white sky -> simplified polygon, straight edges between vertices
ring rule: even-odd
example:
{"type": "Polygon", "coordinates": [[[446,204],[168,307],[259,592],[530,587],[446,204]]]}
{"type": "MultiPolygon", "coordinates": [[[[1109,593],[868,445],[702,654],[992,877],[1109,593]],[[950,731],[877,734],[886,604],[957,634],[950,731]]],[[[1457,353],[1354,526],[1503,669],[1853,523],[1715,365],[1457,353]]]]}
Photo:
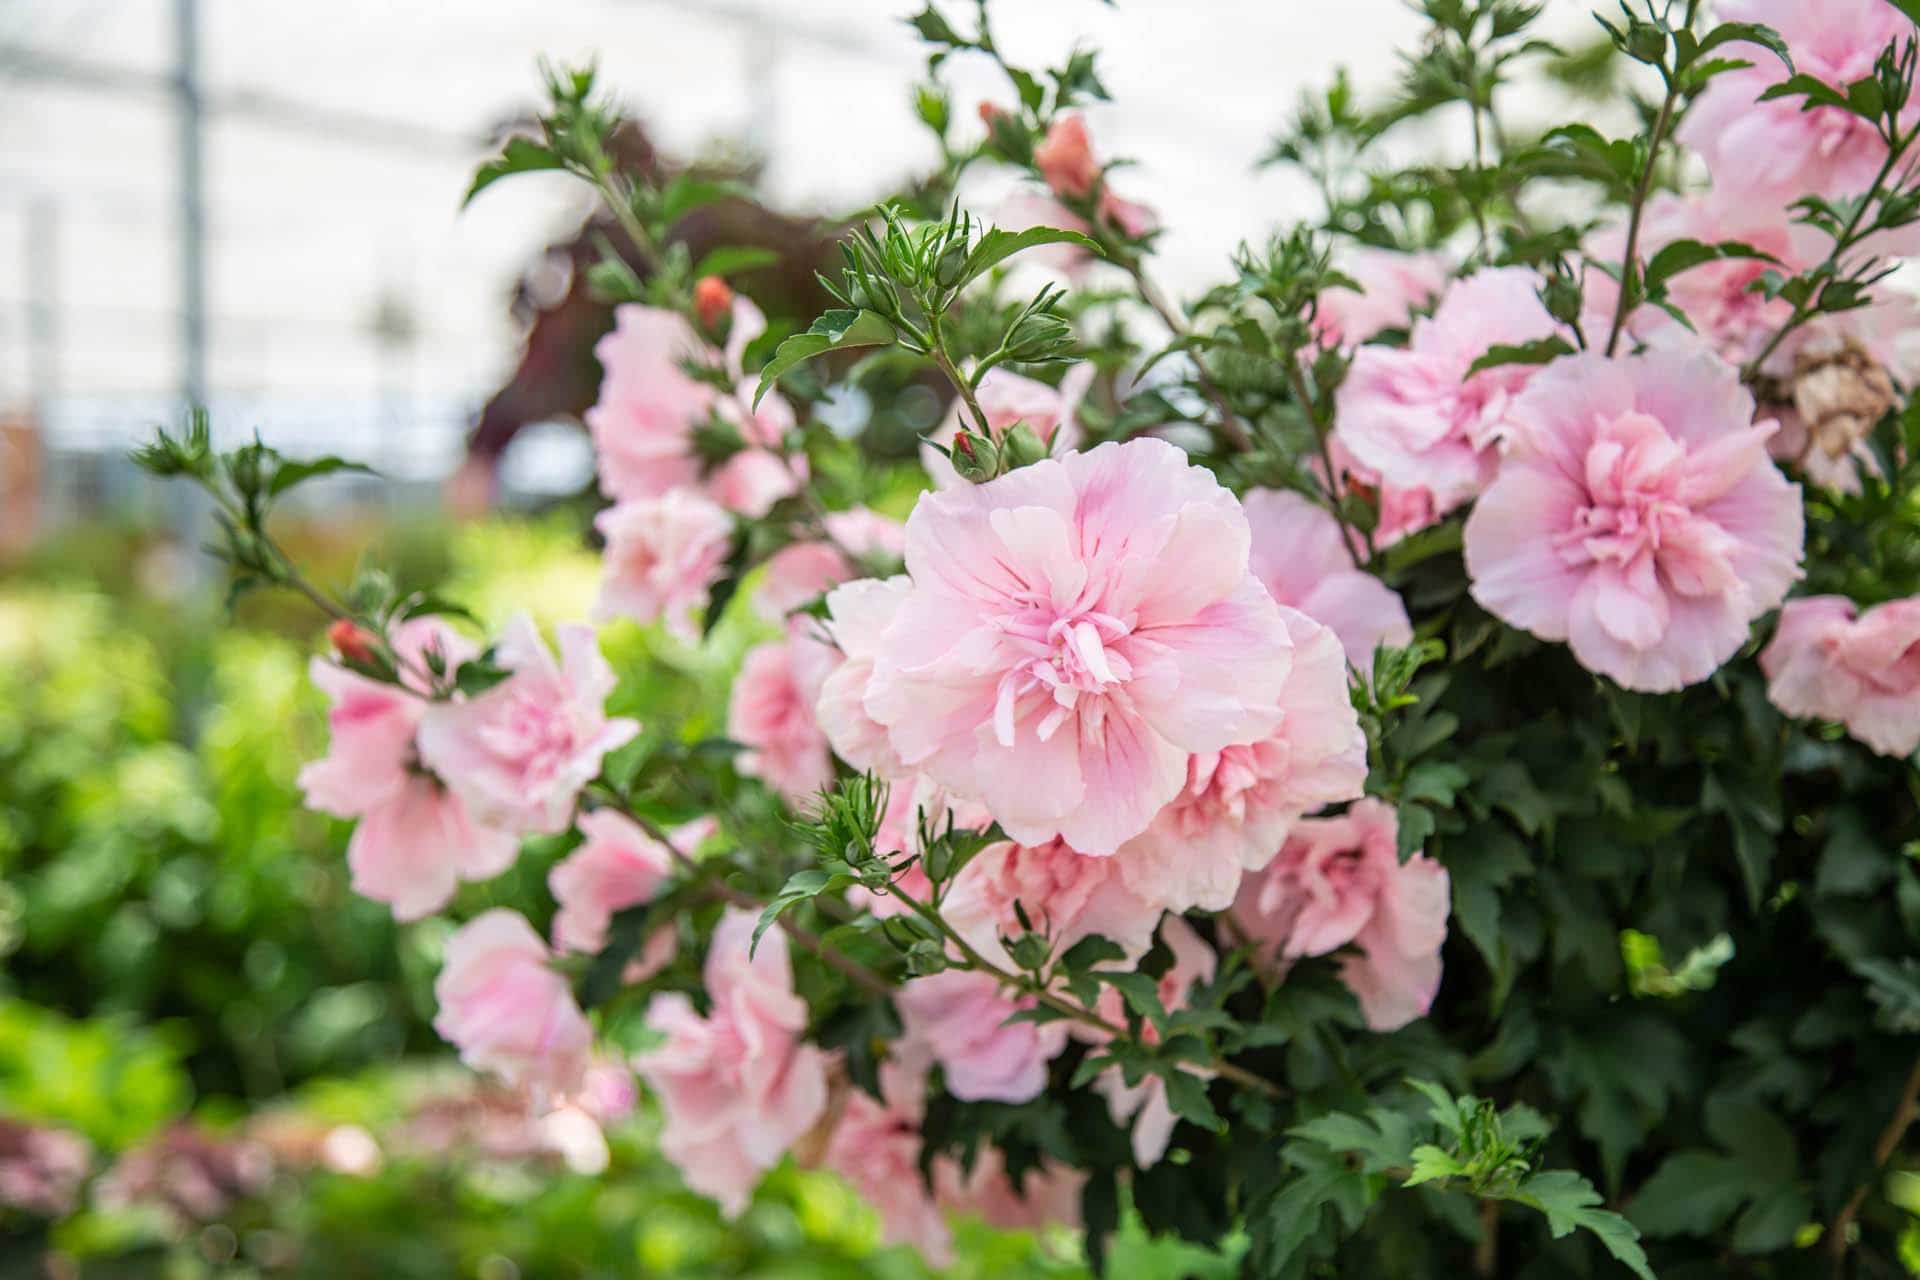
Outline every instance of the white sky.
{"type": "MultiPolygon", "coordinates": [[[[903,0],[345,0],[310,5],[264,0],[200,0],[205,94],[243,108],[213,114],[207,129],[212,380],[215,393],[282,408],[396,396],[475,407],[511,366],[517,340],[504,307],[514,279],[541,245],[568,230],[584,198],[563,179],[536,176],[499,185],[463,215],[457,206],[488,126],[537,102],[536,56],[599,57],[604,83],[630,103],[668,152],[685,157],[724,141],[745,142],[768,156],[768,194],[786,208],[832,212],[862,203],[929,162],[930,150],[908,107],[908,89],[924,67],[903,0]],[[390,129],[289,124],[244,108],[250,94],[393,124],[390,129]],[[384,355],[368,330],[383,298],[411,312],[420,336],[411,356],[384,355]]],[[[178,384],[178,223],[172,105],[154,81],[171,72],[173,0],[0,0],[0,412],[23,402],[31,387],[26,322],[36,264],[56,310],[58,394],[111,406],[169,395],[178,384]],[[38,208],[58,247],[31,265],[30,211],[38,208]]],[[[1100,149],[1139,161],[1118,185],[1157,208],[1170,229],[1160,274],[1177,288],[1210,279],[1238,240],[1261,236],[1305,207],[1288,179],[1250,166],[1301,91],[1346,64],[1362,84],[1380,85],[1421,23],[1399,0],[999,0],[996,29],[1015,60],[1053,63],[1078,40],[1097,47],[1116,103],[1091,113],[1100,149]]],[[[1007,94],[988,66],[952,63],[957,115],[971,128],[976,99],[1007,94]]],[[[1572,20],[1587,6],[1556,0],[1572,20]]]]}

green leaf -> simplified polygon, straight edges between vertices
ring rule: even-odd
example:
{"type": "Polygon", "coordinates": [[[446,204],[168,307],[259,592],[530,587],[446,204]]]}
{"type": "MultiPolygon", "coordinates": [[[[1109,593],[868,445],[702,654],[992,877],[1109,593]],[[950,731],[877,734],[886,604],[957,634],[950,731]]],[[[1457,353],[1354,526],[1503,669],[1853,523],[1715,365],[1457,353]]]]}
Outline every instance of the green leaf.
{"type": "Polygon", "coordinates": [[[950,287],[956,292],[1006,259],[1027,249],[1054,244],[1070,244],[1088,251],[1097,256],[1105,256],[1098,242],[1081,233],[1059,228],[1040,226],[1016,232],[993,228],[986,231],[970,252],[958,277],[950,287]]]}
{"type": "Polygon", "coordinates": [[[780,344],[771,360],[763,368],[752,402],[755,408],[780,376],[801,363],[828,352],[892,343],[894,335],[892,325],[882,316],[872,311],[844,309],[826,311],[805,331],[788,338],[780,344]]]}
{"type": "Polygon", "coordinates": [[[1431,1182],[1443,1181],[1464,1175],[1467,1171],[1452,1154],[1433,1144],[1421,1144],[1413,1149],[1411,1156],[1411,1171],[1401,1186],[1409,1188],[1431,1182]]]}
{"type": "Polygon", "coordinates": [[[535,140],[524,137],[514,137],[507,140],[501,155],[485,162],[479,167],[462,203],[463,209],[482,191],[500,179],[516,174],[564,169],[566,164],[560,157],[535,140]]]}
{"type": "Polygon", "coordinates": [[[1167,1071],[1162,1077],[1168,1103],[1175,1114],[1203,1128],[1217,1132],[1224,1130],[1224,1123],[1208,1099],[1206,1081],[1188,1071],[1176,1067],[1167,1071]]]}
{"type": "Polygon", "coordinates": [[[1552,336],[1517,345],[1496,345],[1490,348],[1470,366],[1467,373],[1468,377],[1488,369],[1510,365],[1543,365],[1561,356],[1573,353],[1574,348],[1561,337],[1552,336]]]}
{"type": "Polygon", "coordinates": [[[738,182],[705,178],[687,172],[674,177],[661,191],[658,215],[661,223],[672,224],[696,209],[727,199],[746,197],[749,192],[738,182]]]}
{"type": "Polygon", "coordinates": [[[1855,962],[1852,967],[1857,974],[1869,983],[1868,994],[1878,1010],[1878,1023],[1895,1034],[1911,1034],[1920,1031],[1920,961],[1910,956],[1898,960],[1868,959],[1855,962]]]}
{"type": "Polygon", "coordinates": [[[267,490],[270,497],[276,497],[308,480],[341,472],[366,475],[377,475],[373,468],[361,463],[332,456],[325,456],[305,461],[282,461],[275,470],[267,490]]]}
{"type": "Polygon", "coordinates": [[[1771,52],[1783,63],[1790,74],[1795,70],[1789,47],[1783,37],[1771,27],[1760,23],[1729,22],[1718,25],[1696,42],[1689,36],[1685,38],[1688,48],[1679,60],[1678,71],[1696,67],[1700,57],[1728,43],[1749,43],[1759,45],[1771,52]]]}
{"type": "Polygon", "coordinates": [[[1709,244],[1690,239],[1672,241],[1660,249],[1646,265],[1644,277],[1645,287],[1650,293],[1675,276],[1694,267],[1713,261],[1740,259],[1779,262],[1772,255],[1743,242],[1728,241],[1709,244]]]}
{"type": "Polygon", "coordinates": [[[1721,1227],[1746,1198],[1731,1158],[1713,1151],[1691,1150],[1673,1153],[1641,1187],[1628,1207],[1631,1220],[1648,1236],[1660,1238],[1682,1235],[1709,1236],[1721,1227]]]}
{"type": "Polygon", "coordinates": [[[756,924],[752,937],[752,945],[755,949],[760,939],[788,908],[824,893],[835,892],[853,885],[854,877],[844,873],[833,873],[821,868],[809,868],[793,874],[778,893],[763,910],[756,924]]]}
{"type": "Polygon", "coordinates": [[[693,268],[692,275],[696,279],[708,276],[726,277],[754,271],[776,264],[780,261],[780,254],[774,250],[758,246],[720,246],[706,253],[693,268]]]}
{"type": "Polygon", "coordinates": [[[1579,1228],[1593,1233],[1610,1254],[1644,1280],[1656,1280],[1639,1243],[1639,1232],[1624,1216],[1596,1207],[1604,1201],[1588,1180],[1569,1170],[1548,1170],[1529,1175],[1511,1198],[1540,1210],[1547,1216],[1550,1233],[1558,1239],[1579,1228]]]}

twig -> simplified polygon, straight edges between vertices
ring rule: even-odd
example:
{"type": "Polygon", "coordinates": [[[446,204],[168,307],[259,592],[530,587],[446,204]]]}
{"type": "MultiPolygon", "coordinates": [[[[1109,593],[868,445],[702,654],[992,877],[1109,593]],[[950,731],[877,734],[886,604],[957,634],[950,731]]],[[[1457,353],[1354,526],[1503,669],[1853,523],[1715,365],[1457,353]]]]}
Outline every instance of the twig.
{"type": "Polygon", "coordinates": [[[1920,1102],[1920,1060],[1916,1062],[1908,1076],[1893,1113],[1873,1147],[1872,1176],[1856,1188],[1827,1230],[1827,1246],[1835,1278],[1843,1275],[1848,1248],[1848,1234],[1880,1172],[1891,1159],[1913,1121],[1920,1102]]]}
{"type": "MultiPolygon", "coordinates": [[[[1221,433],[1236,450],[1245,451],[1252,447],[1252,435],[1234,412],[1224,393],[1213,380],[1200,359],[1196,355],[1193,359],[1197,384],[1222,417],[1218,425],[1221,433]]],[[[1191,336],[1191,328],[1168,304],[1145,274],[1144,269],[1137,258],[1129,257],[1124,265],[1142,301],[1157,314],[1176,339],[1191,336]]]]}

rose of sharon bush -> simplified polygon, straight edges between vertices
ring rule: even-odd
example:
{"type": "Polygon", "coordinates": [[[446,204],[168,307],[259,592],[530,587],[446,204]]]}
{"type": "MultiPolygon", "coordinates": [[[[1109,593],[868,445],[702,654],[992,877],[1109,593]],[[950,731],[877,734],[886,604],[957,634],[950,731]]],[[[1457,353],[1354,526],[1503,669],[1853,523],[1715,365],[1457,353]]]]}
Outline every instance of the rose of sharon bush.
{"type": "Polygon", "coordinates": [[[1346,349],[1371,340],[1385,331],[1410,327],[1415,311],[1428,305],[1449,285],[1453,267],[1445,253],[1407,253],[1362,246],[1341,257],[1339,269],[1355,286],[1339,285],[1322,291],[1314,303],[1313,333],[1323,346],[1346,349]]]}
{"type": "MultiPolygon", "coordinates": [[[[1106,1099],[1115,1124],[1130,1125],[1130,1141],[1134,1159],[1141,1169],[1149,1168],[1163,1159],[1178,1119],[1167,1098],[1166,1082],[1158,1076],[1145,1076],[1130,1086],[1119,1068],[1111,1068],[1101,1074],[1095,1086],[1106,1099]]],[[[1161,926],[1161,937],[1173,955],[1173,962],[1157,982],[1157,994],[1163,1007],[1170,1011],[1185,1007],[1187,995],[1196,982],[1211,982],[1217,972],[1218,958],[1188,923],[1175,915],[1161,926]]],[[[1125,1006],[1119,991],[1109,988],[1103,992],[1098,1011],[1111,1023],[1125,1022],[1125,1006]]],[[[1142,1040],[1152,1045],[1160,1042],[1159,1033],[1150,1022],[1142,1027],[1142,1040]]],[[[1197,1073],[1204,1077],[1212,1074],[1202,1069],[1197,1073]]]]}
{"type": "Polygon", "coordinates": [[[1016,905],[1035,928],[1051,936],[1057,953],[1092,935],[1103,936],[1135,960],[1147,950],[1165,905],[1138,894],[1122,871],[1119,858],[1082,855],[1059,839],[1033,848],[1003,841],[982,851],[955,876],[942,910],[949,923],[973,948],[1005,967],[1013,967],[999,938],[1024,934],[1016,905]]]}
{"type": "Polygon", "coordinates": [[[497,907],[466,923],[449,938],[434,994],[439,1007],[434,1030],[459,1049],[463,1061],[476,1070],[492,1072],[513,1085],[566,1093],[580,1083],[586,1070],[593,1035],[565,976],[550,966],[551,953],[523,916],[497,907]]]}
{"type": "Polygon", "coordinates": [[[1360,346],[1335,401],[1337,436],[1356,459],[1391,485],[1426,488],[1442,513],[1469,501],[1491,481],[1497,457],[1496,448],[1509,429],[1512,402],[1532,378],[1535,366],[1508,363],[1470,374],[1471,366],[1495,346],[1517,346],[1554,336],[1559,328],[1538,297],[1538,279],[1530,270],[1492,267],[1449,286],[1432,316],[1416,320],[1406,348],[1360,346]]]}
{"type": "Polygon", "coordinates": [[[595,618],[629,617],[643,624],[664,617],[670,631],[685,641],[696,637],[690,614],[707,606],[710,592],[728,557],[733,534],[732,521],[722,508],[691,490],[677,489],[655,498],[636,499],[607,508],[595,519],[595,527],[606,541],[600,592],[595,608],[595,618]]]}
{"type": "Polygon", "coordinates": [[[1247,879],[1231,913],[1237,930],[1282,964],[1352,946],[1356,951],[1342,958],[1341,975],[1358,1000],[1370,1028],[1391,1031],[1426,1013],[1437,993],[1450,904],[1448,872],[1423,854],[1402,863],[1397,854],[1398,821],[1393,809],[1369,797],[1354,804],[1344,816],[1302,821],[1266,870],[1247,879]]]}
{"type": "MultiPolygon", "coordinates": [[[[1093,378],[1093,366],[1081,363],[1064,375],[1058,387],[997,367],[986,372],[974,396],[986,418],[989,429],[998,438],[1020,423],[1024,423],[1057,455],[1071,450],[1082,444],[1083,434],[1074,415],[1093,378]]],[[[978,430],[963,404],[956,400],[941,424],[920,448],[921,463],[940,489],[965,484],[942,449],[950,446],[963,425],[978,430]]]]}
{"type": "Polygon", "coordinates": [[[921,1174],[922,1130],[926,1107],[926,1064],[920,1055],[897,1055],[878,1066],[879,1099],[857,1089],[849,1092],[827,1145],[822,1163],[852,1184],[878,1210],[886,1242],[912,1244],[931,1265],[944,1268],[953,1261],[952,1235],[944,1213],[921,1174]]]}
{"type": "Polygon", "coordinates": [[[884,634],[864,703],[903,763],[985,803],[1012,838],[1029,845],[1060,837],[1085,853],[1108,854],[1142,830],[1184,783],[1188,755],[1254,741],[1276,726],[1292,647],[1278,608],[1249,572],[1247,523],[1232,495],[1170,444],[1140,439],[1021,468],[989,484],[926,495],[908,520],[907,565],[911,588],[884,634]]]}
{"type": "Polygon", "coordinates": [[[1769,680],[1768,697],[1787,715],[1840,721],[1849,734],[1882,755],[1905,757],[1920,749],[1920,596],[1884,603],[1860,613],[1844,596],[1818,596],[1791,600],[1782,608],[1775,636],[1759,659],[1769,680]]]}
{"type": "Polygon", "coordinates": [[[509,675],[486,691],[464,700],[435,702],[427,709],[419,732],[420,755],[429,768],[446,780],[480,821],[519,833],[557,833],[569,826],[579,792],[599,774],[604,755],[629,741],[640,729],[636,721],[605,716],[604,704],[616,681],[590,627],[573,623],[556,629],[563,660],[557,662],[529,618],[520,614],[505,624],[495,649],[495,661],[509,675]]]}
{"type": "Polygon", "coordinates": [[[1511,410],[1516,429],[1498,479],[1466,522],[1465,558],[1474,598],[1495,615],[1544,639],[1567,641],[1581,664],[1634,691],[1671,691],[1704,679],[1742,647],[1753,619],[1778,605],[1799,575],[1804,526],[1799,491],[1773,465],[1765,448],[1772,424],[1753,425],[1753,402],[1732,368],[1707,353],[1658,353],[1632,358],[1564,357],[1543,371],[1511,410]]]}
{"type": "Polygon", "coordinates": [[[1016,999],[1004,994],[997,979],[988,973],[953,969],[909,981],[894,998],[909,1042],[926,1052],[943,1070],[946,1090],[964,1101],[1025,1102],[1039,1095],[1047,1083],[1047,1064],[1065,1049],[1068,1031],[1065,1023],[1009,1022],[1010,1017],[1034,1004],[1030,997],[1016,999]]]}
{"type": "Polygon", "coordinates": [[[827,1055],[802,1039],[808,1020],[806,1003],[795,993],[784,935],[771,932],[752,948],[755,914],[729,908],[715,931],[702,976],[712,1012],[702,1018],[685,995],[669,991],[653,997],[645,1020],[666,1042],[635,1057],[634,1068],[659,1101],[666,1118],[660,1147],[692,1187],[715,1199],[730,1218],[743,1211],[757,1181],[825,1114],[828,1098],[827,1055]]]}
{"type": "Polygon", "coordinates": [[[673,868],[673,852],[625,815],[610,809],[581,815],[574,824],[586,838],[584,844],[552,867],[547,882],[559,909],[553,921],[554,946],[560,950],[594,955],[604,948],[613,914],[651,899],[673,868]]]}

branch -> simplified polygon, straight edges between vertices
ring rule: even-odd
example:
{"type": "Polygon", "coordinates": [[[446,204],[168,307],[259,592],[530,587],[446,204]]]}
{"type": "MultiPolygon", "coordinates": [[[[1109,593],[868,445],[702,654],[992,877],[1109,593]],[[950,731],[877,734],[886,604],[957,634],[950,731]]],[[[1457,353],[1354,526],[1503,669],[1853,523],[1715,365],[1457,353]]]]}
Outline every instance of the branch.
{"type": "Polygon", "coordinates": [[[1916,1061],[1907,1079],[1892,1115],[1873,1147],[1872,1176],[1857,1187],[1834,1219],[1827,1232],[1827,1244],[1835,1278],[1843,1274],[1849,1245],[1848,1234],[1880,1172],[1893,1156],[1900,1142],[1913,1122],[1920,1102],[1920,1061],[1916,1061]]]}

